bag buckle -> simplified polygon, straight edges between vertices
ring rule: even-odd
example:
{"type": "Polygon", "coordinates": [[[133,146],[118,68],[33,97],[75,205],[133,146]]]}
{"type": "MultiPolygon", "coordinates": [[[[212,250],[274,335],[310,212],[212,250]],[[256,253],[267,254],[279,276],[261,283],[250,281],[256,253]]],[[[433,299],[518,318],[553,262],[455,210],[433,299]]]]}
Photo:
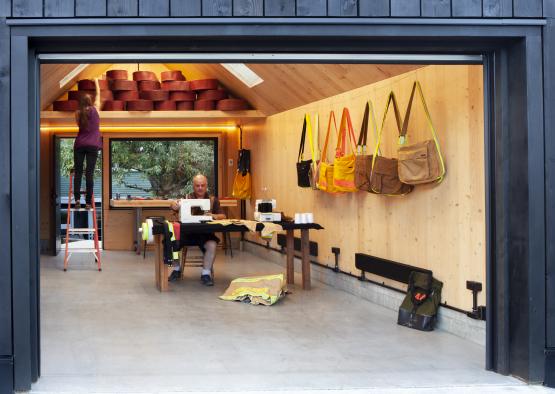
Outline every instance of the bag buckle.
{"type": "Polygon", "coordinates": [[[399,136],[399,145],[404,145],[406,142],[406,136],[399,136]]]}

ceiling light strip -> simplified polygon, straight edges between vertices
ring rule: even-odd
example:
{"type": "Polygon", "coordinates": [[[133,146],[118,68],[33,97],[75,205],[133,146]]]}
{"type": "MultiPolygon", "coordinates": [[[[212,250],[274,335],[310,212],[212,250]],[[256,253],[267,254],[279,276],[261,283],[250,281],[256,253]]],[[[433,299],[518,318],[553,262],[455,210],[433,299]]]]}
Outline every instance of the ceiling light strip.
{"type": "MultiPolygon", "coordinates": [[[[236,131],[237,126],[224,125],[226,126],[101,126],[100,129],[101,133],[120,133],[118,132],[135,133],[162,132],[208,132],[231,131],[236,131]]],[[[44,132],[71,133],[78,133],[78,127],[74,126],[41,126],[40,130],[44,132]]]]}

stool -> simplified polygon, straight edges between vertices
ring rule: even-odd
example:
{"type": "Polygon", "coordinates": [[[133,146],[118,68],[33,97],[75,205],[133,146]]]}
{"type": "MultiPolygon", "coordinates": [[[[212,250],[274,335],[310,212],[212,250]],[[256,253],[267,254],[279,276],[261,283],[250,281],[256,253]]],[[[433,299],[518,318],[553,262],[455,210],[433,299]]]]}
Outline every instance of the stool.
{"type": "MultiPolygon", "coordinates": [[[[164,216],[149,216],[145,218],[147,219],[151,219],[154,223],[154,221],[160,221],[164,222],[166,220],[164,216]]],[[[143,259],[147,258],[146,257],[146,252],[147,242],[145,239],[143,247],[143,259]]]]}

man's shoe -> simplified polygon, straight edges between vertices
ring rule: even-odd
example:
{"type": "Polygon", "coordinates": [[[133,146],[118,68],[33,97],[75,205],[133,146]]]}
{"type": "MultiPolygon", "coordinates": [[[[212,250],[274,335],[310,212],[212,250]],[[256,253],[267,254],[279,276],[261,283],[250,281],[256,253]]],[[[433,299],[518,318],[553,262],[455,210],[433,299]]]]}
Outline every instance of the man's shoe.
{"type": "Polygon", "coordinates": [[[214,284],[214,283],[210,275],[201,275],[201,282],[206,286],[213,286],[214,284]]]}
{"type": "Polygon", "coordinates": [[[173,270],[169,277],[168,276],[168,281],[171,282],[175,281],[181,278],[181,271],[173,270]]]}
{"type": "Polygon", "coordinates": [[[75,201],[75,209],[81,209],[81,204],[78,200],[76,203],[75,201]]]}

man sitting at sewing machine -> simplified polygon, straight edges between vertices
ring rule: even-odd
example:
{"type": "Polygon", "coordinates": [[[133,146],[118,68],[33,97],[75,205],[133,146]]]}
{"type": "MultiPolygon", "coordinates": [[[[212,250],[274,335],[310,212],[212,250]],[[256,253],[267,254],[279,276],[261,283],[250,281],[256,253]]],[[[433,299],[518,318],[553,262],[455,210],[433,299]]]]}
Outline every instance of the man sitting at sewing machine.
{"type": "MultiPolygon", "coordinates": [[[[203,268],[201,274],[201,282],[207,286],[213,286],[212,271],[213,264],[215,260],[217,243],[221,240],[213,233],[207,234],[189,234],[186,238],[181,240],[181,246],[198,246],[202,251],[204,255],[203,260],[203,268]]],[[[211,198],[207,192],[207,177],[201,174],[197,174],[193,179],[193,193],[188,194],[185,199],[210,199],[210,215],[213,220],[219,220],[227,218],[221,209],[218,198],[213,196],[211,198]]],[[[181,274],[179,264],[171,274],[167,280],[174,281],[180,278],[181,274]]],[[[191,211],[191,215],[202,215],[203,213],[199,207],[193,207],[191,211]]],[[[174,201],[171,207],[174,211],[178,212],[180,207],[179,201],[174,201]]]]}

